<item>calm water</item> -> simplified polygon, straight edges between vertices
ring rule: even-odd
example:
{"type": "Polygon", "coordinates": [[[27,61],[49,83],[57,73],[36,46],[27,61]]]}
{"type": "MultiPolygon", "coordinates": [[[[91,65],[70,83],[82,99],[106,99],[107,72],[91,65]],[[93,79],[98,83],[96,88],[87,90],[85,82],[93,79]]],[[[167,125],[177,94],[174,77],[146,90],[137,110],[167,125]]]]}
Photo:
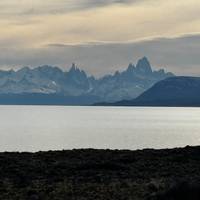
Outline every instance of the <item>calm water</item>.
{"type": "Polygon", "coordinates": [[[163,148],[178,147],[189,145],[200,145],[200,108],[160,108],[124,107],[71,107],[25,106],[0,106],[0,151],[31,151],[80,148],[100,148],[123,149],[163,148]]]}

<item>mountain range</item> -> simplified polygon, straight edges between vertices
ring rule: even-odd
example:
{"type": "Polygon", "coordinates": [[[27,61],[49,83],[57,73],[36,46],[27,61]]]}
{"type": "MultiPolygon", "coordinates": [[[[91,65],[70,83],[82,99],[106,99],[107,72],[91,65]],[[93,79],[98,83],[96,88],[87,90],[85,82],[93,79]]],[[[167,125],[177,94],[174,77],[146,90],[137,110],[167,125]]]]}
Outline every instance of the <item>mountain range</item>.
{"type": "Polygon", "coordinates": [[[48,104],[85,105],[97,102],[114,102],[124,100],[124,99],[129,100],[134,99],[150,88],[159,81],[174,76],[172,73],[163,71],[165,69],[153,70],[147,58],[144,57],[137,62],[136,67],[134,64],[130,63],[127,69],[121,72],[117,71],[113,74],[106,75],[100,78],[96,78],[93,76],[88,76],[85,71],[78,69],[74,63],[69,71],[64,71],[59,68],[46,65],[34,68],[24,67],[16,71],[12,70],[7,71],[1,70],[0,73],[0,104],[8,103],[9,104],[48,104]]]}

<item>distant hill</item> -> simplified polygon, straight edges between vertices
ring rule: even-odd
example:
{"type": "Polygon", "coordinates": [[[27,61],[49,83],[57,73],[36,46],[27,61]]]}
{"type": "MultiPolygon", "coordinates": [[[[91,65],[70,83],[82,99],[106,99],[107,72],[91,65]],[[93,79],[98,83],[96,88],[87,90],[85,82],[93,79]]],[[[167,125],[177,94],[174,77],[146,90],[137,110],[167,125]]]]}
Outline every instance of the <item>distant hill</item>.
{"type": "Polygon", "coordinates": [[[154,72],[148,60],[145,56],[144,58],[140,59],[136,65],[130,64],[127,69],[121,72],[116,72],[112,75],[106,75],[103,77],[98,79],[92,76],[88,76],[84,71],[77,68],[74,63],[70,70],[66,72],[57,67],[47,66],[42,66],[34,68],[24,67],[17,71],[12,70],[8,71],[0,70],[0,104],[4,104],[9,102],[9,104],[35,104],[45,104],[45,99],[47,104],[59,104],[61,103],[67,105],[84,105],[102,101],[109,102],[116,102],[125,99],[129,100],[137,97],[152,86],[155,83],[168,77],[175,76],[171,73],[167,73],[162,69],[154,72]]]}
{"type": "MultiPolygon", "coordinates": [[[[130,101],[120,101],[112,104],[112,105],[117,106],[200,106],[200,78],[198,77],[171,77],[157,83],[152,87],[146,91],[141,95],[135,99],[130,101]]],[[[109,105],[105,103],[101,105],[109,105]]]]}

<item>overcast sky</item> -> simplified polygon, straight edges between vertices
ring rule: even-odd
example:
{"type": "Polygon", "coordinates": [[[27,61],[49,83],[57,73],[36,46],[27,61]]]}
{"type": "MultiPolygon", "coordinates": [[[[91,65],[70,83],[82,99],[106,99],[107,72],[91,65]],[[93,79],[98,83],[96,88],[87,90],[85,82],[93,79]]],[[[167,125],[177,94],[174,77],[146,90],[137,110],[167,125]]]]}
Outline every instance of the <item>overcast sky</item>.
{"type": "Polygon", "coordinates": [[[99,76],[106,73],[124,69],[131,62],[135,63],[140,57],[147,56],[155,68],[162,67],[177,74],[184,75],[193,75],[200,76],[200,0],[101,0],[47,0],[43,1],[39,0],[0,0],[0,69],[18,68],[27,65],[32,67],[47,64],[56,65],[68,70],[72,62],[76,62],[81,68],[94,75],[99,76]]]}

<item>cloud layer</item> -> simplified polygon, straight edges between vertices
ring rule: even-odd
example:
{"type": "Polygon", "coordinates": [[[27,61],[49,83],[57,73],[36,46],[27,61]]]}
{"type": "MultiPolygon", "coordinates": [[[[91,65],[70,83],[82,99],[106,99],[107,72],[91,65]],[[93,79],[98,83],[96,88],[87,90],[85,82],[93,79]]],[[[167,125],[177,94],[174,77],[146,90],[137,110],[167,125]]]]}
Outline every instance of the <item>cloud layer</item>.
{"type": "Polygon", "coordinates": [[[16,50],[11,51],[5,48],[0,55],[0,65],[5,68],[10,67],[15,68],[24,65],[35,66],[47,64],[61,66],[64,70],[68,70],[71,66],[71,62],[76,62],[80,67],[92,74],[99,76],[109,72],[113,73],[117,70],[122,70],[128,66],[129,62],[135,63],[140,57],[147,56],[150,60],[155,69],[163,67],[167,70],[180,75],[193,75],[200,76],[200,61],[199,57],[200,47],[198,44],[200,43],[200,35],[187,35],[182,37],[172,38],[157,38],[157,39],[128,43],[100,43],[96,44],[94,43],[79,45],[51,44],[43,48],[27,49],[16,50]]]}
{"type": "Polygon", "coordinates": [[[167,0],[77,0],[0,0],[0,52],[0,68],[20,67],[26,65],[35,66],[45,64],[52,64],[64,67],[68,66],[73,62],[77,62],[82,67],[91,73],[101,75],[108,71],[112,72],[125,66],[130,62],[136,60],[144,55],[149,56],[155,66],[164,66],[169,70],[181,74],[193,74],[200,75],[199,67],[200,63],[198,54],[199,50],[200,16],[200,0],[167,0]],[[181,36],[187,34],[191,34],[191,36],[181,36]]]}
{"type": "Polygon", "coordinates": [[[87,9],[96,8],[104,6],[108,6],[114,4],[130,4],[135,3],[140,1],[138,0],[48,0],[44,1],[36,0],[1,0],[0,3],[0,8],[1,10],[0,15],[26,15],[47,14],[58,14],[72,12],[78,10],[82,10],[87,9]]]}

